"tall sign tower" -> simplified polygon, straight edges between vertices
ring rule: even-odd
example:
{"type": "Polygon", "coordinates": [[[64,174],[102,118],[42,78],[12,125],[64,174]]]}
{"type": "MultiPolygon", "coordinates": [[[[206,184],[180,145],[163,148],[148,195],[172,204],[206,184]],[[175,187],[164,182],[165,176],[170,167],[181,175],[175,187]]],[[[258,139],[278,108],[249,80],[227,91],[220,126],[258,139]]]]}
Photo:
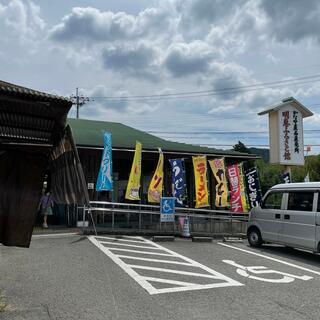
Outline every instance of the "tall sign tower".
{"type": "Polygon", "coordinates": [[[288,97],[290,98],[283,99],[281,103],[257,114],[262,115],[269,114],[269,133],[270,155],[270,164],[280,164],[285,165],[285,171],[290,173],[292,165],[304,165],[304,148],[303,125],[303,118],[305,118],[313,115],[313,113],[293,97],[288,97]]]}

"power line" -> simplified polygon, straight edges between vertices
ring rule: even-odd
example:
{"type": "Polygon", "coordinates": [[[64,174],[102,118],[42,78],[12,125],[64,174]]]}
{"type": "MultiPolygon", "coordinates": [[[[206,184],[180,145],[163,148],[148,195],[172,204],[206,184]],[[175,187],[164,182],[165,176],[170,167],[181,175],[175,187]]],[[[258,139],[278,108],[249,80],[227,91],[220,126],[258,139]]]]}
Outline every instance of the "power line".
{"type": "MultiPolygon", "coordinates": [[[[224,146],[229,147],[233,147],[236,143],[234,144],[197,144],[197,146],[207,147],[224,146]]],[[[246,147],[269,147],[269,144],[245,144],[246,147]]],[[[320,147],[320,144],[307,144],[304,146],[319,147],[320,147]]]]}
{"type": "MultiPolygon", "coordinates": [[[[312,70],[314,70],[319,67],[320,67],[320,64],[314,64],[310,65],[305,65],[296,67],[284,68],[277,67],[277,71],[287,72],[288,71],[293,72],[291,71],[298,70],[304,70],[312,68],[312,70]]],[[[191,77],[189,81],[183,80],[185,81],[178,80],[174,80],[171,78],[166,78],[162,81],[164,81],[166,85],[188,84],[190,85],[191,82],[193,78],[192,79],[191,77]]],[[[251,75],[249,76],[257,76],[274,75],[277,73],[273,72],[254,72],[249,74],[251,75]]],[[[232,75],[221,78],[219,78],[213,79],[216,81],[232,79],[234,75],[232,75]]],[[[123,87],[123,82],[122,80],[121,85],[118,84],[119,85],[108,86],[109,89],[120,89],[120,88],[122,84],[123,87]]],[[[145,85],[144,83],[143,87],[146,88],[152,87],[153,89],[155,86],[155,84],[145,85]]],[[[195,83],[198,81],[192,81],[195,83]]],[[[134,84],[138,83],[136,82],[136,80],[134,84]]]]}
{"type": "Polygon", "coordinates": [[[210,96],[222,94],[226,93],[227,94],[250,91],[263,90],[277,86],[293,85],[300,84],[304,84],[312,82],[316,82],[320,81],[320,74],[315,74],[317,75],[306,76],[298,78],[268,82],[248,85],[235,87],[230,87],[213,90],[191,91],[184,92],[163,94],[149,95],[143,95],[121,96],[95,96],[90,98],[98,99],[111,100],[109,101],[118,100],[155,100],[185,98],[189,98],[210,96]]]}
{"type": "MultiPolygon", "coordinates": [[[[265,133],[269,133],[269,131],[230,131],[224,130],[222,131],[146,131],[147,133],[160,134],[170,134],[168,135],[175,134],[187,134],[189,135],[194,134],[198,135],[196,134],[254,134],[265,133]]],[[[320,132],[320,129],[304,129],[304,132],[320,132]]]]}
{"type": "Polygon", "coordinates": [[[80,108],[81,107],[87,102],[91,100],[92,100],[87,97],[83,96],[79,96],[79,89],[77,86],[76,91],[76,95],[71,95],[70,99],[72,100],[72,104],[76,106],[76,116],[77,120],[79,118],[79,114],[80,108]]]}

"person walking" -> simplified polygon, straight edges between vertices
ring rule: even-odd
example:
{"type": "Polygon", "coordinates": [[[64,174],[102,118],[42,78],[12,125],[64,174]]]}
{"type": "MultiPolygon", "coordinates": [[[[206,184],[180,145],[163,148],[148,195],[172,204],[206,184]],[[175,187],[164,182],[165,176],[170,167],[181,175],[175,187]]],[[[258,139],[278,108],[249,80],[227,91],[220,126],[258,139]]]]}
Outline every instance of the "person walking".
{"type": "Polygon", "coordinates": [[[53,200],[51,195],[49,191],[48,191],[41,197],[40,202],[40,212],[42,216],[43,214],[43,228],[47,229],[48,228],[47,217],[54,214],[53,213],[52,209],[53,207],[53,200]]]}

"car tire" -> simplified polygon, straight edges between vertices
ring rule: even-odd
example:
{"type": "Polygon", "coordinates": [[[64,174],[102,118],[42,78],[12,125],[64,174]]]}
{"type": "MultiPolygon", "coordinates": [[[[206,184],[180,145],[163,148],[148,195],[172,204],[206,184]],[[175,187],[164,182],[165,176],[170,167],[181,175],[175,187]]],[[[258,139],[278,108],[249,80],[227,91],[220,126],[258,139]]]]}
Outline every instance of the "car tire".
{"type": "Polygon", "coordinates": [[[250,246],[255,247],[259,247],[261,246],[263,242],[260,231],[256,228],[251,228],[250,230],[249,228],[247,235],[248,241],[250,245],[250,246]]]}

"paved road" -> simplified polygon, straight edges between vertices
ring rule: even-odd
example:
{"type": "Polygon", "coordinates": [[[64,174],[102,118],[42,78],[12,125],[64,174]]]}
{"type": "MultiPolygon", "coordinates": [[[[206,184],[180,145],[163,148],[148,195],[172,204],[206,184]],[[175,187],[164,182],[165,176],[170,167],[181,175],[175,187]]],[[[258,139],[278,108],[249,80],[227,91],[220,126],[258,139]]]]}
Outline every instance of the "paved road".
{"type": "Polygon", "coordinates": [[[138,319],[216,319],[227,320],[288,319],[292,320],[319,319],[320,290],[320,256],[309,253],[277,246],[265,246],[260,249],[252,249],[245,243],[194,243],[189,240],[179,239],[172,243],[156,244],[147,239],[136,237],[124,237],[117,239],[111,236],[106,237],[55,236],[50,238],[40,237],[33,239],[30,249],[9,248],[0,246],[0,285],[6,296],[11,308],[0,316],[3,320],[38,319],[113,319],[129,320],[138,319]]]}

